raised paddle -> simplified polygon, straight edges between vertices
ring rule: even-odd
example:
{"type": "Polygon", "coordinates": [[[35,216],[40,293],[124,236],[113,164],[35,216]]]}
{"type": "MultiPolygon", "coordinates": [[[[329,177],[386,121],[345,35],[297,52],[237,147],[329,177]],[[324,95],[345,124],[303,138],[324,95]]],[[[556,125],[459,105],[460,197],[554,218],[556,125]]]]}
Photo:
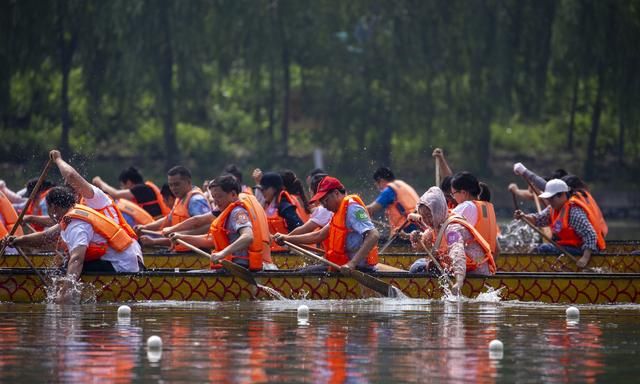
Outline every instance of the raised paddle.
{"type": "MultiPolygon", "coordinates": [[[[241,279],[252,285],[257,287],[258,285],[251,272],[247,269],[239,265],[227,260],[222,259],[220,262],[226,271],[227,271],[232,275],[241,279]]],[[[176,239],[176,242],[190,249],[200,256],[206,257],[210,259],[211,255],[192,245],[180,239],[176,239]]]]}
{"type": "MultiPolygon", "coordinates": [[[[24,207],[20,213],[16,221],[7,236],[8,237],[13,236],[18,227],[21,226],[22,221],[25,214],[33,202],[48,172],[48,171],[52,164],[52,160],[50,157],[44,168],[31,193],[24,207]]],[[[7,246],[5,242],[0,250],[0,257],[4,256],[5,250],[7,246]]]]}
{"type": "Polygon", "coordinates": [[[285,245],[294,251],[302,255],[311,257],[327,265],[336,269],[344,275],[352,277],[361,284],[377,292],[386,297],[397,297],[398,295],[393,286],[379,279],[364,273],[355,269],[350,270],[348,273],[344,272],[339,265],[287,241],[284,241],[285,245]]]}
{"type": "Polygon", "coordinates": [[[440,187],[440,173],[441,175],[440,165],[438,157],[435,157],[435,185],[436,187],[440,187]]]}
{"type": "MultiPolygon", "coordinates": [[[[568,257],[577,264],[578,259],[570,253],[567,249],[545,234],[544,232],[524,218],[520,219],[533,229],[539,234],[546,240],[557,248],[568,257]]],[[[597,272],[593,268],[586,267],[583,269],[593,272],[597,272]]]]}
{"type": "Polygon", "coordinates": [[[518,204],[517,198],[515,193],[512,189],[511,193],[514,206],[514,209],[517,210],[519,209],[518,204]]]}

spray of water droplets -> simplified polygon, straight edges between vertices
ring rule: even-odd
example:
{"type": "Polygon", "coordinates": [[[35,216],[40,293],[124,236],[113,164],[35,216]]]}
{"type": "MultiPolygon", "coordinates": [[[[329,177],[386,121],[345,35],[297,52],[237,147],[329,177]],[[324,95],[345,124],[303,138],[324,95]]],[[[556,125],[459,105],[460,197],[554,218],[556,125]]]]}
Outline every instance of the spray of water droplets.
{"type": "Polygon", "coordinates": [[[497,239],[503,252],[520,252],[527,253],[532,251],[541,241],[539,234],[537,233],[525,223],[519,220],[514,220],[501,228],[501,232],[497,239]]]}

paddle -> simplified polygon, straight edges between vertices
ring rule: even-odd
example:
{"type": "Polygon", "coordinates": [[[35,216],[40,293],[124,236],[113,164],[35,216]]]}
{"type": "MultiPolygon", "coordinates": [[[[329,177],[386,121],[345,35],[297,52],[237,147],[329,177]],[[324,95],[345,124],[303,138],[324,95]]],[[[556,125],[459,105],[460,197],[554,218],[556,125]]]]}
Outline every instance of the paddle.
{"type": "MultiPolygon", "coordinates": [[[[50,157],[44,168],[31,193],[23,209],[20,213],[15,223],[6,237],[13,236],[18,227],[21,226],[22,221],[25,214],[28,209],[33,202],[48,172],[48,171],[52,164],[52,160],[50,157]]],[[[5,242],[0,250],[0,257],[4,256],[7,245],[5,242]]]]}
{"type": "Polygon", "coordinates": [[[512,198],[514,206],[514,209],[517,210],[519,209],[516,194],[514,191],[511,191],[512,198]]]}
{"type": "Polygon", "coordinates": [[[438,270],[443,277],[445,281],[449,286],[449,287],[453,287],[453,284],[450,279],[447,273],[434,256],[429,246],[423,243],[425,242],[420,241],[427,254],[435,265],[438,270]]]}
{"type": "Polygon", "coordinates": [[[285,245],[294,251],[302,255],[311,257],[327,265],[340,271],[343,275],[352,277],[361,284],[377,292],[386,297],[397,297],[397,293],[391,285],[379,279],[357,270],[353,269],[348,272],[344,272],[339,265],[287,241],[284,241],[285,245]]]}
{"type": "MultiPolygon", "coordinates": [[[[577,264],[578,259],[570,253],[567,249],[545,234],[544,232],[524,218],[520,219],[533,229],[539,234],[546,240],[557,248],[568,257],[577,264]]],[[[588,271],[594,272],[596,271],[592,268],[585,267],[584,269],[588,271]]]]}
{"type": "Polygon", "coordinates": [[[440,187],[440,173],[441,173],[439,160],[438,157],[435,157],[435,185],[436,187],[440,187]]]}
{"type": "Polygon", "coordinates": [[[163,237],[165,236],[161,233],[163,232],[149,230],[143,229],[141,229],[140,232],[147,235],[163,237]]]}
{"type": "Polygon", "coordinates": [[[379,253],[383,253],[399,235],[400,233],[407,225],[409,223],[408,218],[405,218],[405,219],[402,225],[398,229],[395,233],[396,234],[392,235],[379,251],[379,253]]]}
{"type": "MultiPolygon", "coordinates": [[[[225,270],[232,275],[241,279],[252,285],[257,287],[258,285],[251,272],[247,269],[239,265],[227,260],[222,259],[220,262],[225,270]]],[[[206,257],[210,259],[211,255],[208,253],[180,239],[176,239],[176,242],[190,249],[200,256],[206,257]]]]}
{"type": "MultiPolygon", "coordinates": [[[[387,264],[382,263],[378,263],[376,266],[376,270],[379,272],[403,272],[405,273],[409,271],[407,271],[403,269],[397,268],[387,264]]],[[[307,245],[302,244],[298,246],[311,252],[315,252],[323,254],[325,253],[325,250],[323,249],[307,245]]]]}
{"type": "Polygon", "coordinates": [[[36,274],[40,280],[41,280],[45,287],[49,287],[49,283],[35,266],[33,263],[20,247],[15,246],[14,248],[16,249],[21,256],[27,263],[30,267],[36,274]]]}

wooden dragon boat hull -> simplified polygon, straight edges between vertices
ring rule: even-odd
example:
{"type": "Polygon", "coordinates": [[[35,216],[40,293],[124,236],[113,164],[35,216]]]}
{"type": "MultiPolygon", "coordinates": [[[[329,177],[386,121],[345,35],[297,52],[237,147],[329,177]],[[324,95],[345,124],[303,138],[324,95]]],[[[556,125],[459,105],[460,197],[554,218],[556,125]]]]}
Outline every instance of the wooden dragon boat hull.
{"type": "MultiPolygon", "coordinates": [[[[496,258],[497,270],[503,272],[580,272],[574,262],[565,256],[519,253],[505,253],[496,258]]],[[[209,269],[209,260],[193,253],[171,254],[145,254],[144,258],[147,269],[209,269]]],[[[640,255],[624,254],[598,254],[592,256],[589,266],[599,271],[607,273],[640,273],[640,255]]],[[[401,269],[408,270],[411,265],[420,255],[413,253],[397,253],[380,255],[380,262],[401,269]]],[[[297,255],[285,254],[273,254],[273,261],[281,269],[299,269],[312,261],[297,255]]],[[[0,266],[4,268],[28,268],[27,264],[23,258],[17,255],[7,255],[0,262],[0,266]]],[[[54,256],[45,254],[28,255],[36,267],[43,268],[49,268],[54,266],[54,256]]]]}
{"type": "MultiPolygon", "coordinates": [[[[468,277],[463,288],[463,295],[474,298],[488,289],[501,289],[502,300],[517,300],[529,302],[591,304],[626,303],[640,304],[640,274],[509,273],[499,273],[491,277],[468,277]]],[[[156,271],[133,274],[86,274],[82,275],[84,301],[117,302],[159,300],[194,301],[232,301],[253,299],[254,287],[241,280],[225,274],[156,271]]],[[[356,299],[376,297],[376,293],[364,287],[352,278],[331,274],[304,274],[286,271],[256,273],[255,278],[259,283],[277,290],[286,298],[327,299],[356,299]]],[[[47,301],[46,288],[32,271],[24,269],[5,269],[0,271],[0,301],[29,303],[47,301]]],[[[394,285],[410,298],[439,299],[444,295],[437,279],[418,274],[398,273],[379,273],[378,277],[394,285]]],[[[256,298],[271,298],[263,289],[257,289],[256,298]]]]}

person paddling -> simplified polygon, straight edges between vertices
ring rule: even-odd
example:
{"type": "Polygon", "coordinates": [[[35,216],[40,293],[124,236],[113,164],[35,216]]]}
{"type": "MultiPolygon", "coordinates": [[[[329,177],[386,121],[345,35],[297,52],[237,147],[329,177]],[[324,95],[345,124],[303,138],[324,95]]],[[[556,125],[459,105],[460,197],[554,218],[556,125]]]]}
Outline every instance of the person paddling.
{"type": "MultiPolygon", "coordinates": [[[[275,234],[274,239],[281,244],[286,241],[296,244],[313,244],[320,243],[325,241],[326,249],[325,257],[330,261],[341,266],[344,270],[355,269],[370,272],[374,271],[378,260],[378,241],[380,236],[368,214],[364,202],[355,194],[347,195],[343,184],[337,179],[327,175],[320,183],[316,193],[310,201],[312,203],[318,201],[326,208],[334,214],[329,224],[318,231],[300,235],[275,234]]],[[[323,271],[328,269],[325,263],[304,269],[308,271],[323,271]]]]}
{"type": "MultiPolygon", "coordinates": [[[[210,212],[211,208],[201,189],[193,185],[190,171],[186,167],[180,166],[176,166],[167,171],[168,184],[171,191],[176,197],[173,207],[168,215],[153,222],[145,225],[139,225],[135,227],[136,232],[140,233],[144,230],[157,231],[169,226],[174,226],[184,221],[190,217],[206,214],[210,212]]],[[[141,235],[140,240],[143,245],[154,245],[171,247],[173,243],[167,238],[153,238],[147,235],[141,235]]],[[[182,252],[190,250],[182,245],[178,244],[172,247],[175,251],[182,252]]]]}
{"type": "Polygon", "coordinates": [[[213,248],[210,259],[212,269],[220,269],[219,260],[226,259],[254,271],[262,270],[264,264],[272,264],[270,253],[270,240],[265,213],[259,202],[251,194],[241,193],[241,185],[233,175],[223,175],[210,182],[209,191],[217,206],[222,210],[211,224],[208,234],[204,235],[189,235],[174,233],[170,235],[171,241],[181,240],[200,248],[213,248]]]}
{"type": "MultiPolygon", "coordinates": [[[[411,236],[412,243],[415,247],[429,250],[444,268],[452,273],[455,278],[455,282],[452,287],[452,293],[457,295],[462,287],[467,274],[484,275],[494,275],[496,268],[490,246],[480,233],[463,217],[452,212],[448,212],[446,200],[442,191],[437,187],[432,187],[420,197],[418,205],[418,213],[409,215],[409,220],[421,226],[425,232],[415,231],[411,236]]],[[[430,271],[431,259],[423,258],[413,263],[409,272],[416,273],[430,271]]]]}
{"type": "Polygon", "coordinates": [[[170,209],[165,205],[159,188],[153,182],[149,181],[144,182],[143,178],[139,171],[134,167],[130,167],[119,174],[120,189],[114,188],[97,176],[93,178],[93,184],[110,195],[113,198],[117,200],[122,199],[126,199],[135,203],[142,208],[155,219],[168,215],[170,209]]]}
{"type": "MultiPolygon", "coordinates": [[[[71,298],[73,283],[83,272],[139,272],[142,266],[140,261],[142,257],[140,246],[118,223],[99,212],[85,205],[76,204],[76,195],[71,189],[64,187],[53,187],[47,195],[46,199],[49,215],[61,228],[60,236],[69,251],[70,257],[67,265],[66,278],[60,290],[56,302],[68,302],[71,298]]],[[[16,237],[10,237],[6,239],[8,245],[15,246],[38,246],[42,237],[40,233],[16,237]]]]}
{"type": "MultiPolygon", "coordinates": [[[[541,227],[550,226],[553,234],[553,239],[566,250],[575,255],[582,255],[576,264],[583,269],[590,261],[592,253],[604,250],[606,245],[602,232],[594,230],[598,223],[597,218],[585,203],[571,192],[568,185],[563,181],[556,178],[546,183],[545,190],[539,197],[548,201],[548,206],[542,212],[534,214],[525,214],[517,209],[514,214],[515,219],[524,219],[536,226],[541,227]]],[[[536,251],[540,253],[562,253],[552,244],[545,243],[537,246],[536,251]]]]}
{"type": "MultiPolygon", "coordinates": [[[[265,172],[260,179],[260,187],[265,200],[264,206],[268,221],[269,229],[271,234],[282,233],[287,233],[304,224],[301,218],[303,209],[299,204],[296,198],[290,195],[284,188],[284,183],[280,174],[273,172],[265,172]]],[[[280,251],[287,249],[272,241],[271,248],[272,251],[280,251]]]]}
{"type": "Polygon", "coordinates": [[[396,179],[394,174],[390,168],[386,167],[380,167],[374,172],[373,177],[376,186],[380,192],[375,201],[371,203],[366,207],[370,216],[383,209],[385,210],[391,229],[391,237],[400,230],[409,233],[417,228],[412,225],[407,225],[407,217],[410,213],[414,212],[419,198],[414,188],[402,180],[396,179]]]}

